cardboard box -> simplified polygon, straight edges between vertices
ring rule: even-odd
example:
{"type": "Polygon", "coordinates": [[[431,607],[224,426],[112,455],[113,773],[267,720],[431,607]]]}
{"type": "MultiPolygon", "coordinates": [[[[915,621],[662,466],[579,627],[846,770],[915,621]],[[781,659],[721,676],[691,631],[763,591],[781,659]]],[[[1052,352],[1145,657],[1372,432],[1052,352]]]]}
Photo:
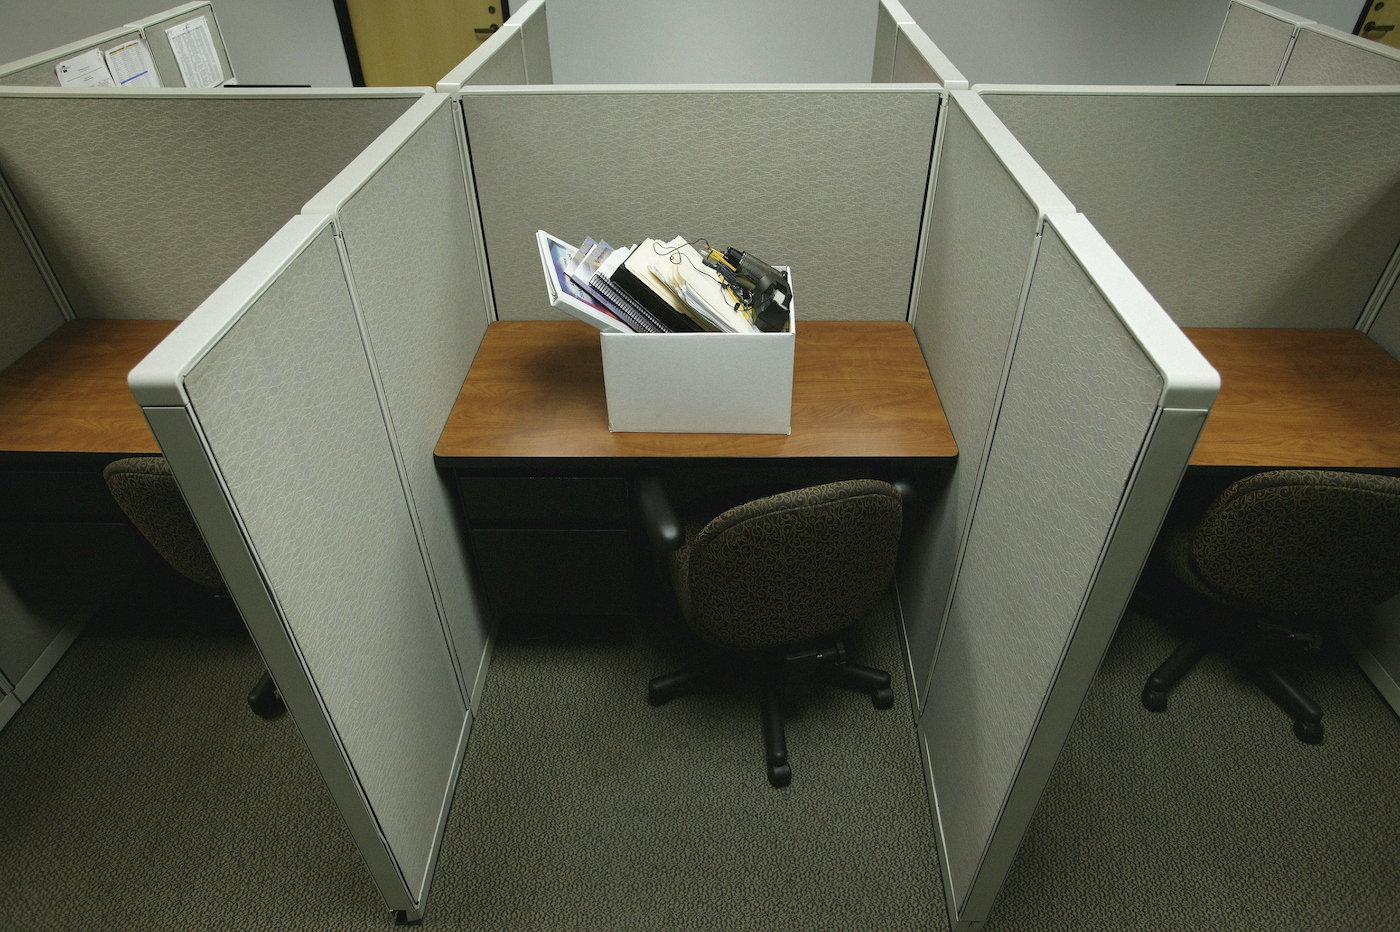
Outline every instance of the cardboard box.
{"type": "Polygon", "coordinates": [[[743,433],[790,434],[792,381],[796,323],[794,307],[789,306],[790,322],[787,332],[743,334],[703,333],[647,334],[601,332],[600,336],[610,430],[619,432],[743,433]]]}

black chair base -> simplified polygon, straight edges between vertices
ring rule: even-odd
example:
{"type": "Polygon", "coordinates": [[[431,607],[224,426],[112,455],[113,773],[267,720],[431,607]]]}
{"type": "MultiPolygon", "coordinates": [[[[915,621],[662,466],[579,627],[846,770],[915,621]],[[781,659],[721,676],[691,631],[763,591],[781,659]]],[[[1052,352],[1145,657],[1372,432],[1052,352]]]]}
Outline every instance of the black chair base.
{"type": "Polygon", "coordinates": [[[247,696],[247,702],[251,710],[260,717],[266,719],[272,719],[282,714],[285,710],[285,705],[269,673],[265,672],[247,696]]]}
{"type": "Polygon", "coordinates": [[[1230,644],[1210,644],[1202,637],[1187,637],[1148,678],[1141,696],[1142,705],[1149,711],[1162,712],[1166,711],[1168,691],[1187,674],[1207,651],[1213,647],[1221,651],[1252,679],[1275,704],[1293,719],[1293,731],[1298,740],[1311,744],[1319,744],[1323,741],[1322,710],[1315,702],[1285,675],[1269,664],[1249,656],[1248,652],[1230,644]]]}
{"type": "MultiPolygon", "coordinates": [[[[877,710],[893,707],[893,695],[888,671],[846,662],[844,645],[838,642],[834,646],[791,653],[770,653],[750,658],[742,669],[757,680],[760,692],[760,712],[768,781],[776,789],[788,786],[793,776],[788,758],[781,705],[786,680],[815,674],[831,685],[867,694],[877,710]]],[[[734,664],[730,657],[653,678],[648,684],[647,702],[656,707],[673,699],[696,692],[718,677],[730,671],[734,664]]]]}

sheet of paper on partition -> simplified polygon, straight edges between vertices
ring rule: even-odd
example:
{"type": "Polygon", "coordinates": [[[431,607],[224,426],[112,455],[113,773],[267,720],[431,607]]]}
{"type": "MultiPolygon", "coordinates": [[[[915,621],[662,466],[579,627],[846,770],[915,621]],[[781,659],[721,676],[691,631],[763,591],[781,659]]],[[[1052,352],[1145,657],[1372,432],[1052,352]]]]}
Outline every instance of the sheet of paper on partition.
{"type": "Polygon", "coordinates": [[[212,38],[207,17],[201,15],[166,29],[165,31],[178,64],[186,87],[203,88],[220,86],[226,78],[212,38]]]}
{"type": "Polygon", "coordinates": [[[79,55],[61,62],[54,68],[60,85],[66,87],[116,87],[103,55],[99,49],[93,48],[79,55]]]}
{"type": "Polygon", "coordinates": [[[143,40],[139,37],[106,50],[104,54],[111,76],[118,86],[126,88],[148,87],[157,88],[161,85],[148,50],[143,40]]]}

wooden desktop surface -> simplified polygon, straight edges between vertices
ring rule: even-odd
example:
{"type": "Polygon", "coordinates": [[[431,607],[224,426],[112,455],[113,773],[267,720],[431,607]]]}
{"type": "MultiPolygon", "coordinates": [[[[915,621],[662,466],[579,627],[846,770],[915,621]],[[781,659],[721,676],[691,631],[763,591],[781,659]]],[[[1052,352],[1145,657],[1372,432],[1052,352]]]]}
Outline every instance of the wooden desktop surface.
{"type": "Polygon", "coordinates": [[[791,435],[651,433],[615,433],[609,432],[598,331],[578,321],[493,322],[487,330],[434,454],[443,462],[542,458],[708,458],[828,457],[953,459],[957,448],[911,327],[903,322],[799,322],[795,344],[791,435]]]}
{"type": "Polygon", "coordinates": [[[1400,363],[1361,331],[1334,329],[1255,329],[1193,328],[1184,331],[1221,375],[1222,387],[1189,463],[1198,466],[1400,468],[1400,363]]]}
{"type": "Polygon", "coordinates": [[[156,454],[161,452],[126,382],[129,371],[178,325],[178,321],[83,320],[67,322],[0,374],[0,452],[156,454]]]}

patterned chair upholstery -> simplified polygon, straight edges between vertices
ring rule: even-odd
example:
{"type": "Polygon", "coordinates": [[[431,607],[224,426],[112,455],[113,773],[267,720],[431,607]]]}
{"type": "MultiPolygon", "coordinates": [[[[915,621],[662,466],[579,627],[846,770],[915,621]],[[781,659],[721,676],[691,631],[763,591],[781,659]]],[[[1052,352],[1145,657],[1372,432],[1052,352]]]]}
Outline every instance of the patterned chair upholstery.
{"type": "MultiPolygon", "coordinates": [[[[1315,645],[1318,629],[1334,619],[1365,611],[1400,593],[1400,477],[1310,469],[1267,471],[1235,482],[1221,494],[1192,528],[1178,531],[1165,543],[1164,558],[1176,579],[1210,604],[1230,610],[1216,618],[1223,629],[1231,617],[1253,621],[1258,626],[1315,645]]],[[[1200,636],[1188,637],[1149,679],[1141,700],[1152,712],[1165,710],[1167,689],[1184,676],[1209,646],[1223,646],[1295,720],[1294,729],[1299,739],[1313,744],[1322,741],[1321,709],[1278,670],[1259,658],[1259,639],[1242,645],[1239,633],[1206,631],[1200,636]]]]}
{"type": "MultiPolygon", "coordinates": [[[[103,475],[113,499],[155,550],[179,573],[222,596],[229,595],[223,579],[184,499],[171,469],[163,456],[143,456],[116,460],[106,466],[103,475]]],[[[264,718],[275,717],[285,709],[269,673],[265,672],[248,696],[248,704],[255,713],[264,718]]]]}
{"type": "MultiPolygon", "coordinates": [[[[841,642],[790,653],[786,648],[831,637],[867,614],[884,594],[893,575],[902,524],[900,492],[886,482],[864,479],[836,482],[760,498],[711,516],[701,512],[684,516],[684,541],[669,555],[672,580],[682,612],[697,636],[714,645],[746,656],[763,684],[763,715],[769,779],[774,786],[786,786],[791,777],[778,702],[782,682],[789,664],[806,664],[821,671],[831,683],[869,693],[877,708],[889,708],[893,701],[887,672],[846,662],[841,642]]],[[[649,701],[656,706],[695,689],[716,672],[714,663],[653,679],[648,690],[649,701]]]]}

